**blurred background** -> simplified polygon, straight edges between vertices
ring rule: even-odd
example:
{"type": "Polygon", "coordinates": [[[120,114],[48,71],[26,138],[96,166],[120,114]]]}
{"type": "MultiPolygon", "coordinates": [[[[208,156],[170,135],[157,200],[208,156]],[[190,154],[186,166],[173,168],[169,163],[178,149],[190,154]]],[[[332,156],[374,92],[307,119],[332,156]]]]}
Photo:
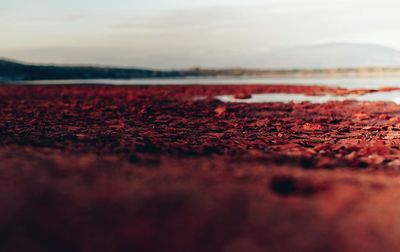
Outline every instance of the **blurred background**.
{"type": "Polygon", "coordinates": [[[212,68],[266,68],[270,69],[356,67],[395,67],[400,66],[400,31],[397,26],[400,22],[400,2],[393,0],[251,0],[244,1],[234,0],[146,0],[118,0],[114,1],[104,0],[0,0],[0,27],[2,34],[0,41],[0,57],[36,63],[88,64],[168,69],[199,67],[212,68]]]}

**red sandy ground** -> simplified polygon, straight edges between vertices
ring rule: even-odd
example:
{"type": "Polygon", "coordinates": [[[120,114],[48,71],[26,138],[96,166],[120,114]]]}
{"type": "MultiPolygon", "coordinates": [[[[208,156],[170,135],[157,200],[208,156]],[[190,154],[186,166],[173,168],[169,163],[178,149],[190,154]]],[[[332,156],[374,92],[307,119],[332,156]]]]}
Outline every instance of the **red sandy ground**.
{"type": "Polygon", "coordinates": [[[331,93],[338,94],[373,92],[360,90],[353,91],[320,87],[285,86],[177,86],[155,87],[67,86],[0,86],[0,251],[136,251],[222,251],[227,252],[256,251],[400,251],[400,106],[392,103],[332,102],[324,104],[299,103],[229,104],[213,99],[215,95],[232,94],[245,98],[254,93],[281,92],[315,94],[331,93]]]}

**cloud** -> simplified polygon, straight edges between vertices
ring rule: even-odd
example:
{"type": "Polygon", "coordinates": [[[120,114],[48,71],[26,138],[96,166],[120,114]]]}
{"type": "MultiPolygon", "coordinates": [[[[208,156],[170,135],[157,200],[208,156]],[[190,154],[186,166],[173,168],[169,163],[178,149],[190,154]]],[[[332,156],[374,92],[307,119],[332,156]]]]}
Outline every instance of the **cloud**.
{"type": "Polygon", "coordinates": [[[398,11],[400,3],[394,0],[383,0],[379,2],[374,0],[239,0],[155,0],[141,1],[121,0],[118,5],[105,0],[89,0],[81,3],[77,0],[72,0],[69,9],[66,0],[59,0],[48,5],[33,19],[27,19],[27,15],[19,9],[17,14],[8,14],[8,22],[0,22],[4,34],[0,47],[8,50],[22,48],[46,48],[40,53],[30,54],[26,52],[27,57],[44,61],[62,59],[86,62],[96,60],[118,64],[161,67],[182,67],[195,65],[224,67],[229,66],[244,66],[249,62],[261,62],[266,53],[278,47],[287,47],[339,41],[350,42],[367,42],[388,45],[395,48],[400,48],[400,33],[397,27],[400,22],[398,11]],[[94,48],[94,51],[88,49],[79,51],[72,48],[94,48]],[[58,51],[50,48],[66,48],[58,51]],[[31,40],[24,40],[28,36],[31,40]]]}
{"type": "Polygon", "coordinates": [[[35,17],[31,18],[32,20],[42,22],[73,22],[81,20],[84,18],[84,15],[78,14],[70,14],[62,16],[42,17],[35,17]]]}

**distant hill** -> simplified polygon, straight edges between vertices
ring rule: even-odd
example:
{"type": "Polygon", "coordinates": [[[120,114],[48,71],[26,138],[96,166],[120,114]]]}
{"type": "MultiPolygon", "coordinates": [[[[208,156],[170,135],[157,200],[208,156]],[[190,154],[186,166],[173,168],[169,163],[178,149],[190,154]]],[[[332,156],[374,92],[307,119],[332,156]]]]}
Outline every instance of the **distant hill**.
{"type": "Polygon", "coordinates": [[[327,44],[315,46],[300,47],[276,51],[265,55],[264,59],[256,64],[264,64],[266,68],[241,68],[213,69],[197,68],[167,71],[130,68],[124,68],[93,66],[74,66],[29,64],[8,60],[0,60],[0,81],[5,82],[9,82],[35,80],[60,80],[83,79],[120,79],[153,78],[195,77],[206,76],[246,76],[283,77],[340,76],[400,76],[400,52],[383,46],[363,44],[357,44],[337,43],[335,44],[327,44]]]}
{"type": "Polygon", "coordinates": [[[379,45],[350,43],[331,43],[327,44],[324,44],[312,46],[306,46],[277,50],[266,54],[257,64],[269,69],[319,69],[342,68],[384,67],[400,67],[400,52],[391,48],[379,45]]]}
{"type": "Polygon", "coordinates": [[[163,71],[125,68],[93,67],[95,66],[67,66],[45,65],[37,65],[20,63],[8,60],[0,60],[0,81],[13,81],[36,80],[49,80],[72,79],[120,79],[143,78],[174,77],[178,77],[188,74],[180,71],[163,71]]]}

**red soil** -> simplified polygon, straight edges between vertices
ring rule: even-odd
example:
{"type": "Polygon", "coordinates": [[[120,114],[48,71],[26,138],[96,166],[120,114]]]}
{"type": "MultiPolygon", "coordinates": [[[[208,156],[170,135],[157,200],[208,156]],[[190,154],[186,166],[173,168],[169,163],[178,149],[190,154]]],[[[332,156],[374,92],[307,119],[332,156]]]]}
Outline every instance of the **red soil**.
{"type": "Polygon", "coordinates": [[[155,87],[67,86],[1,86],[0,94],[0,251],[139,251],[395,251],[400,249],[398,217],[400,198],[399,170],[400,166],[400,106],[390,103],[333,102],[325,104],[299,103],[227,104],[211,98],[216,95],[231,94],[244,98],[252,93],[280,92],[316,94],[325,93],[340,94],[370,92],[316,87],[290,86],[175,86],[155,87]],[[200,96],[207,96],[205,100],[192,100],[200,96]]]}

